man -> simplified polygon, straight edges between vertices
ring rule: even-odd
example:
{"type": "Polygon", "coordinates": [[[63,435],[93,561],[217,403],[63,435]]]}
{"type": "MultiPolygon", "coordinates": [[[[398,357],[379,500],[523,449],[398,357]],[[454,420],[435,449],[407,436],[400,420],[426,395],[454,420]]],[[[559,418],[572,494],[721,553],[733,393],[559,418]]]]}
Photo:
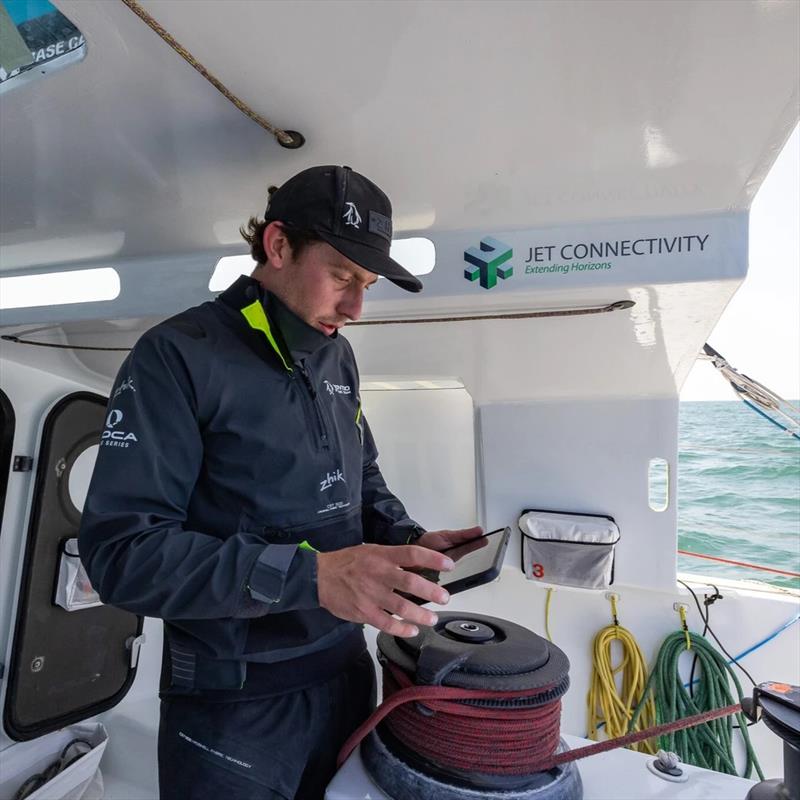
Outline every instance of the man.
{"type": "Polygon", "coordinates": [[[374,705],[374,669],[364,643],[361,622],[398,636],[415,636],[419,625],[434,625],[436,614],[400,596],[399,591],[442,604],[448,593],[412,570],[452,568],[448,558],[437,551],[480,534],[480,528],[424,533],[386,487],[377,465],[375,444],[361,409],[358,374],[352,350],[338,329],[360,316],[364,291],[382,275],[408,291],[420,291],[419,281],[389,257],[392,206],[378,186],[345,166],[305,169],[272,194],[263,222],[252,219],[244,232],[258,265],[251,277],[242,277],[215,300],[188,310],[146,332],[123,364],[111,395],[106,426],[127,434],[103,440],[85,507],[80,534],[80,552],[92,582],[105,603],[166,620],[159,747],[159,781],[162,800],[185,798],[321,798],[333,773],[338,748],[374,705]]]}

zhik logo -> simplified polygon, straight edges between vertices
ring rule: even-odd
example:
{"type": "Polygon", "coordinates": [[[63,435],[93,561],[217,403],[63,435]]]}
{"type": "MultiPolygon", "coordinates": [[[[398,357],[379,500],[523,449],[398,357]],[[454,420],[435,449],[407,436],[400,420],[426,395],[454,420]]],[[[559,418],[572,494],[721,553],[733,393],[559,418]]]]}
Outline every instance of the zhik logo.
{"type": "Polygon", "coordinates": [[[127,390],[132,390],[135,394],[136,390],[131,377],[129,377],[125,380],[123,380],[115,390],[113,394],[112,399],[116,399],[120,394],[127,390]]]}
{"type": "Polygon", "coordinates": [[[320,483],[320,491],[324,491],[332,487],[335,482],[345,482],[345,479],[341,470],[337,469],[335,472],[328,472],[325,477],[320,483]]]}
{"type": "Polygon", "coordinates": [[[513,265],[501,266],[511,259],[514,253],[510,246],[491,236],[487,236],[481,239],[479,248],[471,247],[464,252],[464,260],[473,266],[466,267],[464,273],[465,279],[472,281],[480,280],[480,285],[485,289],[490,289],[496,286],[498,276],[504,280],[513,276],[513,265]]]}

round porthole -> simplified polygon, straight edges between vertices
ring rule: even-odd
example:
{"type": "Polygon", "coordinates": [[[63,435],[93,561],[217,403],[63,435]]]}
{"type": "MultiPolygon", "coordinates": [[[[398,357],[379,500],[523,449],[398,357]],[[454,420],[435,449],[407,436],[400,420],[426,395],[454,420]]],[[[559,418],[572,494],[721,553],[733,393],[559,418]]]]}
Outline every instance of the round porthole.
{"type": "Polygon", "coordinates": [[[88,491],[90,482],[99,450],[99,445],[94,444],[81,452],[75,460],[69,472],[68,479],[68,490],[70,499],[77,512],[82,512],[88,491]]]}

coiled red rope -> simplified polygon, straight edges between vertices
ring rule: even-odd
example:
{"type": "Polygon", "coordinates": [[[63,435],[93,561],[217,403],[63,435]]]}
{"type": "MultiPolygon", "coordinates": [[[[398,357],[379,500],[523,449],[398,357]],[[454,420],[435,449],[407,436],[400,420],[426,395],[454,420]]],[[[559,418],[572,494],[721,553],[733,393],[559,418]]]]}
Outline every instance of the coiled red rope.
{"type": "Polygon", "coordinates": [[[554,686],[512,691],[475,690],[440,686],[415,686],[404,672],[391,663],[384,665],[384,702],[347,741],[339,754],[338,765],[342,764],[365,736],[388,715],[387,728],[399,741],[424,758],[447,768],[498,775],[524,775],[532,773],[534,766],[556,751],[559,742],[561,703],[558,699],[534,708],[516,707],[489,707],[465,704],[464,700],[510,700],[535,697],[552,690],[554,686]],[[412,701],[421,701],[433,714],[429,716],[420,712],[412,701]]]}
{"type": "Polygon", "coordinates": [[[360,742],[388,715],[395,711],[387,726],[410,749],[441,765],[491,774],[531,774],[547,771],[563,764],[738,713],[742,710],[738,703],[572,750],[556,753],[559,737],[561,702],[557,700],[537,708],[490,708],[473,706],[454,701],[528,698],[552,690],[554,686],[543,687],[537,691],[525,690],[510,692],[482,691],[440,686],[417,686],[397,667],[388,662],[384,669],[384,701],[376,710],[345,742],[336,761],[340,768],[360,742]],[[402,718],[407,712],[420,717],[398,735],[394,719],[399,713],[402,718]],[[427,716],[401,707],[416,700],[436,714],[427,716]],[[454,729],[453,724],[461,725],[469,741],[463,743],[454,729]],[[525,715],[528,719],[512,733],[508,728],[525,715]],[[387,672],[395,682],[387,687],[387,672]],[[394,685],[397,689],[388,695],[394,685]]]}

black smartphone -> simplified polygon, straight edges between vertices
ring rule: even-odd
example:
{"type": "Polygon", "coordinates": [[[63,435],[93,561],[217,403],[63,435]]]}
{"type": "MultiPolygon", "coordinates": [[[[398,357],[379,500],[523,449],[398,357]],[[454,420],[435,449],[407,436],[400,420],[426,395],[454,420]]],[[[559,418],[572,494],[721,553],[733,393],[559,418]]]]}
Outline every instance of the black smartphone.
{"type": "MultiPolygon", "coordinates": [[[[455,564],[454,569],[448,572],[439,572],[427,569],[418,571],[421,576],[445,588],[451,595],[492,581],[499,576],[511,532],[510,527],[505,527],[490,532],[440,552],[451,558],[455,564]]],[[[419,598],[401,593],[406,597],[420,604],[428,602],[419,598]]]]}

